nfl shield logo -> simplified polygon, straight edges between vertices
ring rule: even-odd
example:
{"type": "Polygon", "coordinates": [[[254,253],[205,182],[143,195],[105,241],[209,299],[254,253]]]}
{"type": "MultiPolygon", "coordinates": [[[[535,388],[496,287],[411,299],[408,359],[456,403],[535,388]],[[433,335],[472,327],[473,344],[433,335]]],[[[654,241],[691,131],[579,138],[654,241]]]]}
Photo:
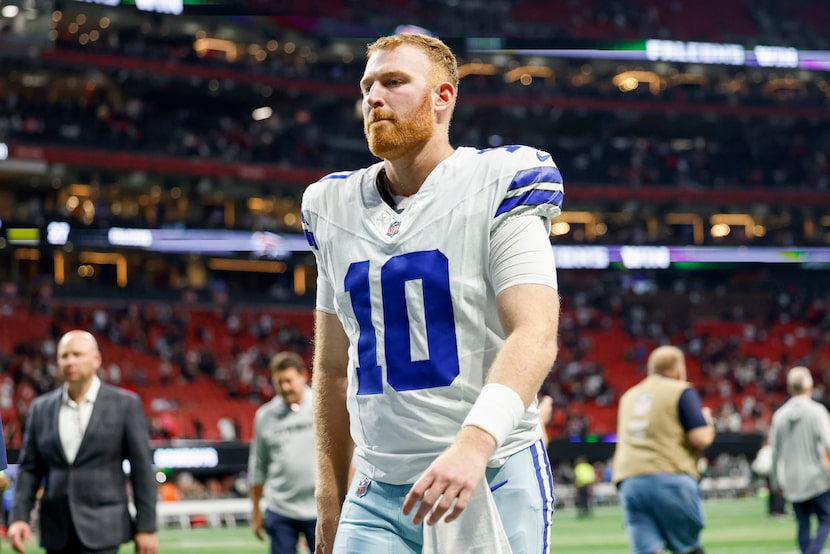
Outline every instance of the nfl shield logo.
{"type": "Polygon", "coordinates": [[[363,478],[359,483],[357,487],[355,493],[356,491],[357,496],[362,497],[367,493],[370,483],[370,478],[363,478]]]}
{"type": "Polygon", "coordinates": [[[390,224],[387,230],[387,234],[390,238],[391,237],[397,234],[399,231],[401,223],[398,219],[390,224]]]}

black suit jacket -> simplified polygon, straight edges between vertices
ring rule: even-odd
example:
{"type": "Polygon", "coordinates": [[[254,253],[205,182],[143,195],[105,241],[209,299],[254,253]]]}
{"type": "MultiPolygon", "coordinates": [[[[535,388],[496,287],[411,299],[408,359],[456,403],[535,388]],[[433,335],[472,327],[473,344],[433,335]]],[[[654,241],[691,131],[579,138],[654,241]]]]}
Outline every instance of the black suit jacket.
{"type": "Polygon", "coordinates": [[[33,400],[27,421],[13,503],[12,520],[29,521],[37,490],[42,483],[44,487],[40,510],[40,545],[46,549],[60,549],[66,544],[69,524],[73,524],[80,540],[89,549],[103,549],[131,541],[135,532],[156,532],[156,490],[147,423],[138,395],[102,382],[85,434],[74,462],[70,465],[65,456],[59,434],[58,417],[61,401],[62,387],[33,400]],[[131,468],[130,480],[137,514],[134,522],[128,510],[127,478],[123,470],[123,459],[129,460],[131,468]]]}

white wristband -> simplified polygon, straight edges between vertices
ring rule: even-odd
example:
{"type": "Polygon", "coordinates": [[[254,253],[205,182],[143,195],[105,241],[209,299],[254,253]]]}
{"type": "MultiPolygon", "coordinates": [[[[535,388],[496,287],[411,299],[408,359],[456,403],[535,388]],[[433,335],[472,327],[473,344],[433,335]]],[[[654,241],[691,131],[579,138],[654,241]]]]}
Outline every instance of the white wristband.
{"type": "Polygon", "coordinates": [[[503,443],[518,424],[524,415],[526,410],[521,397],[511,388],[502,384],[490,383],[483,387],[476,401],[464,421],[463,426],[476,426],[486,431],[495,438],[497,447],[503,443]]]}

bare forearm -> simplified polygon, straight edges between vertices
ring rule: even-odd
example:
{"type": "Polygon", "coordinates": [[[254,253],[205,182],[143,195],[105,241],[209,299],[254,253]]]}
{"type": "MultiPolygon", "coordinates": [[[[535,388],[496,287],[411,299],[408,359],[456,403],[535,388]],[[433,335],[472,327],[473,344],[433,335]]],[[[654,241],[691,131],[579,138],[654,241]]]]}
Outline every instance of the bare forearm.
{"type": "Polygon", "coordinates": [[[314,421],[317,455],[317,489],[318,507],[322,510],[334,509],[338,512],[347,493],[349,469],[351,464],[353,445],[350,435],[348,413],[346,407],[346,378],[327,375],[325,371],[319,371],[315,374],[314,385],[314,421]]]}
{"type": "Polygon", "coordinates": [[[259,506],[263,496],[263,491],[264,485],[261,483],[257,484],[252,484],[249,491],[249,497],[252,502],[254,512],[260,512],[259,506]]]}
{"type": "Polygon", "coordinates": [[[510,298],[516,291],[509,289],[501,293],[508,296],[501,303],[502,318],[506,323],[507,338],[501,350],[492,364],[487,381],[508,386],[520,396],[527,408],[535,398],[544,380],[549,373],[558,353],[557,336],[559,313],[559,298],[554,290],[538,285],[523,285],[515,288],[528,287],[541,287],[533,297],[533,315],[529,317],[517,317],[515,313],[524,300],[510,298]]]}
{"type": "Polygon", "coordinates": [[[502,384],[511,388],[521,397],[526,407],[530,405],[537,394],[544,380],[549,373],[556,358],[557,351],[555,337],[549,338],[536,336],[518,335],[514,333],[506,342],[493,364],[487,382],[502,384]]]}

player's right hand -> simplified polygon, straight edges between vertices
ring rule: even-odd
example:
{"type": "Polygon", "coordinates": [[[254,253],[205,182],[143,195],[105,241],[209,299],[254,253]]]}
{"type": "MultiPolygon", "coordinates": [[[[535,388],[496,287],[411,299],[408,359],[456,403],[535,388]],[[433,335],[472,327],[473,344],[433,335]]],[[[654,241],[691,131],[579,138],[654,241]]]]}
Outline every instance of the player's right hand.
{"type": "Polygon", "coordinates": [[[32,530],[28,523],[21,521],[15,521],[9,526],[7,536],[14,551],[23,554],[25,553],[25,544],[31,540],[32,534],[32,530]]]}

